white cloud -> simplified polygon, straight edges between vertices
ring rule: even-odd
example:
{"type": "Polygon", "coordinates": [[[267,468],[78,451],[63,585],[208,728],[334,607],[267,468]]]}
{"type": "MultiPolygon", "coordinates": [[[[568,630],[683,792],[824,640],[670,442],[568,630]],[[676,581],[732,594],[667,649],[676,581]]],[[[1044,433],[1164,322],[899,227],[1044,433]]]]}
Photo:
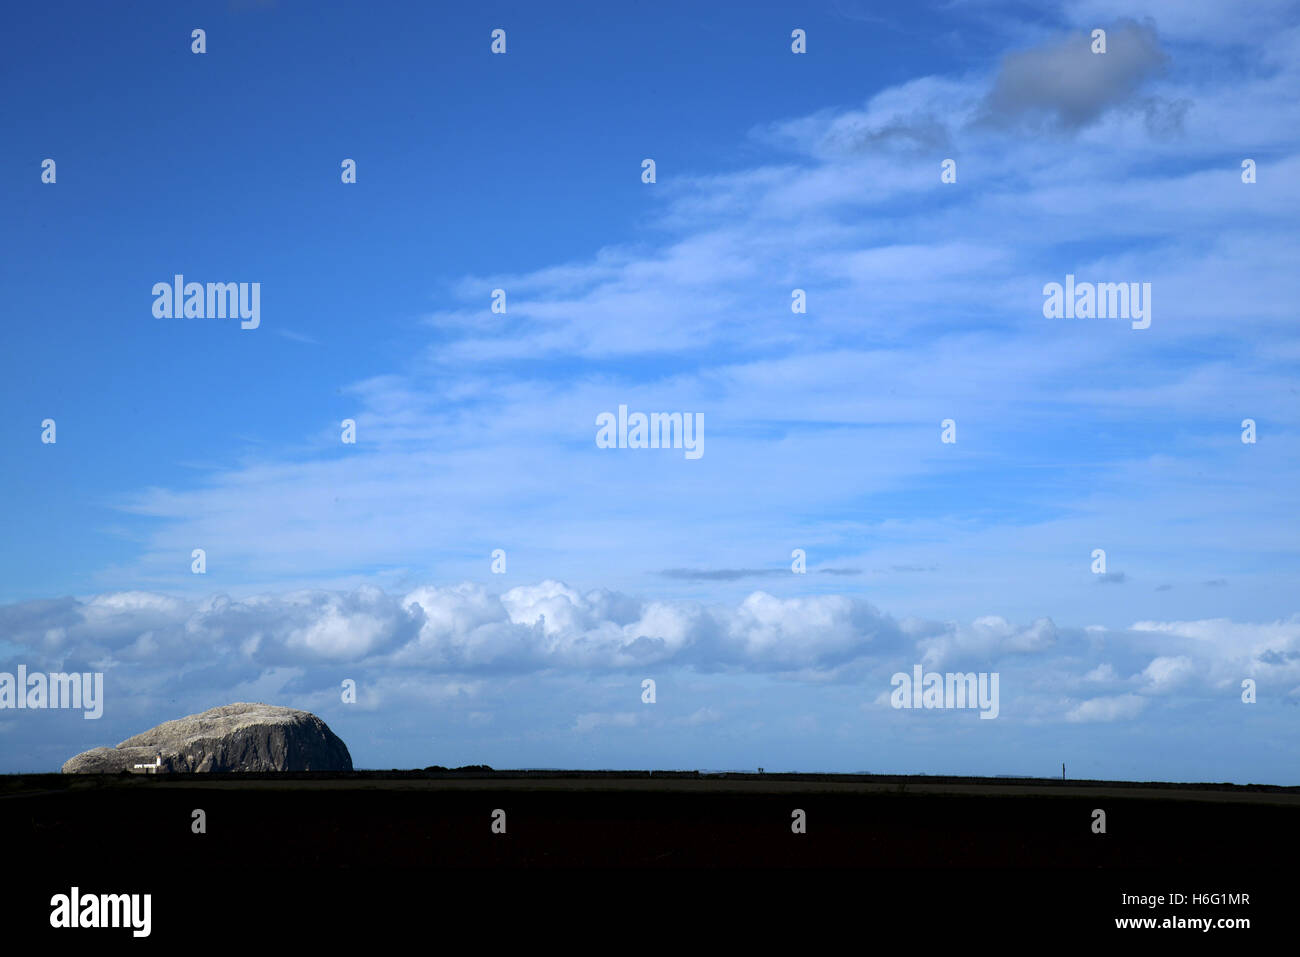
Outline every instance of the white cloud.
{"type": "MultiPolygon", "coordinates": [[[[886,703],[888,675],[914,665],[1002,671],[1004,695],[1041,695],[1044,674],[1050,685],[1119,682],[1117,661],[1140,693],[1031,707],[1033,713],[1076,721],[1113,720],[1135,714],[1143,695],[1221,694],[1248,675],[1280,693],[1300,680],[1300,619],[1256,624],[1223,620],[1145,622],[1127,632],[1059,628],[1045,617],[1023,626],[993,614],[965,623],[893,618],[859,597],[835,594],[781,597],[759,590],[735,604],[638,598],[599,588],[584,593],[555,579],[493,593],[482,585],[422,586],[396,596],[369,585],[343,592],[298,590],[237,600],[222,595],[191,601],[157,596],[105,594],[87,602],[30,602],[0,607],[13,659],[34,668],[84,667],[96,661],[149,694],[205,681],[215,696],[315,693],[338,687],[341,667],[359,680],[359,703],[371,711],[386,700],[441,702],[476,693],[488,674],[499,678],[543,672],[639,674],[648,665],[769,675],[803,685],[863,685],[865,699],[886,703]],[[55,649],[44,639],[55,618],[68,637],[55,649]],[[119,615],[104,617],[107,607],[122,609],[119,615]]],[[[710,711],[697,709],[691,722],[705,721],[710,711]]]]}
{"type": "Polygon", "coordinates": [[[1146,705],[1147,699],[1135,694],[1127,694],[1116,696],[1095,698],[1083,702],[1068,710],[1064,718],[1070,722],[1106,722],[1130,719],[1137,716],[1146,705]]]}
{"type": "Polygon", "coordinates": [[[999,616],[982,616],[969,625],[952,622],[946,623],[939,634],[920,638],[916,645],[925,652],[921,662],[928,667],[939,667],[949,662],[973,657],[996,658],[1006,654],[1030,654],[1045,651],[1055,644],[1058,632],[1051,619],[1041,618],[1026,626],[1016,626],[999,616]]]}
{"type": "Polygon", "coordinates": [[[1190,679],[1196,673],[1196,666],[1190,657],[1184,656],[1166,657],[1168,656],[1154,658],[1142,673],[1147,682],[1147,690],[1156,693],[1165,693],[1180,686],[1190,679]]]}

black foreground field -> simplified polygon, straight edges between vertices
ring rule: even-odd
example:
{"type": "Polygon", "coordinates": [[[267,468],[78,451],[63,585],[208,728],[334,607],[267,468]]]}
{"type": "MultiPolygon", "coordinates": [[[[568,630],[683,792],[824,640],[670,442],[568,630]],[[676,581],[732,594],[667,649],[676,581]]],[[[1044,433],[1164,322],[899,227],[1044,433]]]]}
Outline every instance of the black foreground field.
{"type": "MultiPolygon", "coordinates": [[[[212,917],[269,940],[336,939],[337,934],[468,921],[495,935],[563,920],[570,931],[593,927],[676,933],[725,919],[728,934],[814,933],[832,922],[855,934],[916,922],[929,933],[935,918],[970,922],[1006,940],[1042,933],[1177,936],[1258,942],[1291,925],[1300,868],[1300,788],[930,777],[649,772],[392,771],[333,774],[14,775],[0,778],[0,829],[11,874],[24,874],[0,906],[4,927],[49,933],[50,896],[78,885],[85,892],[152,893],[154,940],[183,941],[212,917]],[[1115,929],[1116,917],[1250,917],[1250,929],[1115,929]],[[1121,895],[1167,895],[1157,908],[1122,903],[1121,895]],[[1094,809],[1105,811],[1105,834],[1093,833],[1094,809]],[[792,832],[795,809],[804,811],[807,833],[792,832]],[[207,833],[193,833],[194,810],[204,811],[207,833]],[[1193,894],[1250,894],[1216,901],[1193,894]]],[[[142,947],[125,929],[61,930],[94,939],[119,935],[142,947]]]]}

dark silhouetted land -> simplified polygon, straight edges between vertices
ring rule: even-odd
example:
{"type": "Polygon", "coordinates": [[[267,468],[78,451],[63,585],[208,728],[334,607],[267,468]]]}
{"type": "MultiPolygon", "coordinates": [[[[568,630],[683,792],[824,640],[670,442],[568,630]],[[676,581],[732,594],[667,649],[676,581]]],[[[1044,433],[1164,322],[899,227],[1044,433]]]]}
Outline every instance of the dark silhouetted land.
{"type": "Polygon", "coordinates": [[[1256,918],[1283,899],[1276,882],[1292,868],[1300,843],[1300,787],[919,776],[665,772],[501,771],[481,770],[334,773],[26,775],[0,777],[0,830],[9,859],[31,864],[23,889],[32,909],[72,883],[116,886],[128,880],[155,892],[158,927],[192,910],[183,900],[239,880],[242,897],[265,892],[291,903],[383,910],[398,901],[418,912],[425,892],[467,914],[505,899],[515,908],[565,909],[568,893],[592,902],[619,889],[652,895],[707,895],[726,885],[777,907],[817,890],[810,903],[853,900],[878,912],[918,916],[939,905],[954,914],[995,916],[998,926],[1072,928],[1068,934],[1102,930],[1116,916],[1151,914],[1118,907],[1120,893],[1251,891],[1256,918]],[[205,811],[207,834],[192,833],[193,810],[205,811]],[[792,833],[792,812],[806,814],[806,834],[792,833]],[[1094,809],[1106,814],[1106,834],[1093,833],[1094,809]],[[505,834],[492,832],[493,811],[505,811],[505,834]]]}

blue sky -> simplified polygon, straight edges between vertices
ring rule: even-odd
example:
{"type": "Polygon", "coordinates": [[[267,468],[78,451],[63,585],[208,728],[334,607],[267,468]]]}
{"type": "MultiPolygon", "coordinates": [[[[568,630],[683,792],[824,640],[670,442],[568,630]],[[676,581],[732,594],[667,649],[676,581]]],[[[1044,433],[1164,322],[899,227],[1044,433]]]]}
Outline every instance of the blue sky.
{"type": "Polygon", "coordinates": [[[899,11],[843,0],[804,4],[460,5],[247,3],[44,6],[11,13],[4,36],[3,279],[9,305],[0,360],[3,547],[0,551],[0,670],[103,670],[107,699],[99,722],[56,711],[0,711],[0,771],[41,770],[170,718],[239,699],[314,710],[350,745],[357,766],[680,767],[1056,774],[1063,760],[1077,776],[1299,783],[1300,627],[1297,485],[1300,12],[1295,3],[927,4],[899,11]],[[1000,716],[890,708],[890,675],[913,668],[1000,673],[1000,716]],[[151,287],[178,273],[195,282],[261,282],[261,324],[153,317],[151,287]],[[1152,284],[1152,323],[1043,317],[1044,284],[1078,280],[1152,284]],[[597,448],[595,419],[618,410],[702,413],[705,452],[597,448]],[[191,549],[206,549],[207,574],[191,574],[191,549]],[[807,30],[807,54],[790,52],[792,29],[807,30]],[[1242,678],[1258,682],[1258,702],[1240,702],[1242,678]],[[340,702],[342,679],[358,681],[357,703],[340,702]],[[342,419],[356,419],[357,444],[340,442],[342,419]],[[1089,51],[1092,29],[1107,30],[1106,54],[1089,51]],[[656,704],[641,703],[642,678],[657,680],[656,704]],[[488,50],[496,27],[507,30],[506,55],[488,50]],[[791,313],[792,289],[807,291],[807,314],[791,313]],[[357,161],[357,183],[339,182],[344,158],[357,161]],[[206,29],[207,53],[190,52],[193,28],[206,29]],[[1095,548],[1106,549],[1108,575],[1091,573],[1095,548]],[[57,421],[57,443],[39,441],[44,418],[57,421]],[[807,574],[791,573],[793,549],[807,551],[807,574]],[[1241,442],[1243,418],[1256,420],[1258,442],[1241,442]],[[494,288],[506,290],[507,313],[490,312],[494,288]],[[1242,183],[1242,159],[1256,161],[1258,182],[1242,183]]]}

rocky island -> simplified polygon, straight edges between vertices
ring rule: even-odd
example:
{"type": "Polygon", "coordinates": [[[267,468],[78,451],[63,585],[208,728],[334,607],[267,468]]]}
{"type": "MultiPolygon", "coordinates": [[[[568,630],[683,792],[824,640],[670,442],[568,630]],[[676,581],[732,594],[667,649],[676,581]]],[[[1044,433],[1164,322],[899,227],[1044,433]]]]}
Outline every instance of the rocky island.
{"type": "Polygon", "coordinates": [[[235,703],[167,722],[125,740],[115,747],[100,747],[80,753],[63,764],[62,773],[177,772],[353,771],[348,747],[319,718],[309,712],[258,703],[235,703]]]}

